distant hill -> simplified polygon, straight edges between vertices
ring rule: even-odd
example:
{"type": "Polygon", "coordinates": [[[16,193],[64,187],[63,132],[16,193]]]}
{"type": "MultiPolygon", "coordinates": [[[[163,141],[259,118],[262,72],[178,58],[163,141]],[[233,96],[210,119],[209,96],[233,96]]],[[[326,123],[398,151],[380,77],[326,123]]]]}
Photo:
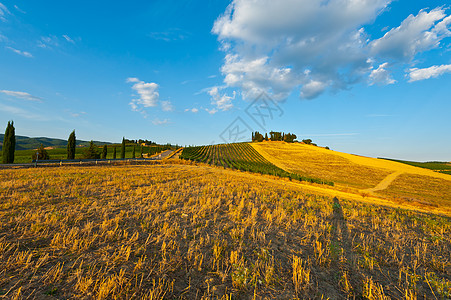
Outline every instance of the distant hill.
{"type": "MultiPolygon", "coordinates": [[[[41,137],[35,137],[17,136],[16,134],[16,150],[24,150],[37,149],[42,143],[44,147],[54,147],[59,148],[67,146],[67,140],[59,139],[55,138],[41,137]]],[[[90,141],[77,140],[77,146],[89,146],[90,141]]],[[[95,145],[101,145],[110,144],[112,143],[98,141],[94,141],[95,145]]],[[[0,134],[0,149],[3,142],[4,134],[0,134]]]]}

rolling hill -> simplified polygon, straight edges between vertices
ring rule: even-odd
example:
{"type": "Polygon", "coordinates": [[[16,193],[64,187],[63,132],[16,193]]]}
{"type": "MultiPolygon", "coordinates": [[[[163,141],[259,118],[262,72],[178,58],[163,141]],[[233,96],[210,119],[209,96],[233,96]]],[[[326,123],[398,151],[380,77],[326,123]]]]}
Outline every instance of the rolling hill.
{"type": "Polygon", "coordinates": [[[448,212],[451,207],[451,176],[446,174],[427,169],[389,160],[372,158],[344,153],[304,144],[290,144],[281,142],[250,143],[262,156],[275,165],[284,170],[306,176],[316,177],[335,182],[335,189],[352,193],[373,196],[388,199],[397,203],[407,203],[432,207],[441,207],[448,212]]]}
{"type": "MultiPolygon", "coordinates": [[[[67,140],[59,139],[55,138],[41,137],[37,137],[17,136],[16,134],[16,150],[26,150],[37,149],[42,143],[46,147],[53,147],[58,148],[67,146],[67,140]]],[[[89,146],[90,141],[77,140],[77,145],[89,146]]],[[[97,145],[112,144],[108,142],[95,141],[93,142],[97,145]]],[[[0,149],[3,142],[4,134],[0,134],[0,149]]]]}

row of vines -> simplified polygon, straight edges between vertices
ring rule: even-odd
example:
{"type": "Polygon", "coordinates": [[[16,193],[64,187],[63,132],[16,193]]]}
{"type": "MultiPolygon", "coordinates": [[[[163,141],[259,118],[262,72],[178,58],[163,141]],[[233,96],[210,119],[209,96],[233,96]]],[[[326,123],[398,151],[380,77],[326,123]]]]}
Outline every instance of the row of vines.
{"type": "Polygon", "coordinates": [[[247,143],[235,143],[233,144],[226,144],[206,146],[186,147],[180,156],[181,160],[182,159],[205,163],[212,165],[244,171],[252,172],[271,175],[288,178],[291,180],[295,180],[321,184],[334,185],[334,182],[326,181],[320,179],[303,176],[293,173],[288,172],[276,166],[267,160],[251,146],[247,143]]]}

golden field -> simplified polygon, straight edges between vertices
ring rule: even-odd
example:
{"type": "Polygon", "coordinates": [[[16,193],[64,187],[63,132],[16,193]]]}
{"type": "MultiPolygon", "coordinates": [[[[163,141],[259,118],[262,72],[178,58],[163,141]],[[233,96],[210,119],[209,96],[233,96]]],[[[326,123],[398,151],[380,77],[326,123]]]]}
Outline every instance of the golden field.
{"type": "Polygon", "coordinates": [[[267,159],[279,167],[288,171],[332,181],[336,183],[334,188],[356,194],[366,194],[388,199],[397,205],[418,206],[423,205],[426,210],[435,211],[437,207],[441,208],[443,213],[451,216],[451,175],[449,175],[388,160],[365,157],[329,150],[319,147],[297,143],[273,142],[251,143],[251,145],[267,159]],[[389,180],[379,186],[388,176],[389,180]]]}
{"type": "MultiPolygon", "coordinates": [[[[443,299],[451,296],[451,218],[355,201],[352,194],[336,191],[337,198],[330,196],[318,186],[296,183],[270,176],[258,175],[195,164],[168,161],[148,166],[64,167],[0,170],[0,297],[8,299],[59,299],[63,298],[108,299],[290,299],[298,298],[331,299],[363,298],[374,299],[443,299]]],[[[372,186],[361,181],[363,187],[372,186]]]]}

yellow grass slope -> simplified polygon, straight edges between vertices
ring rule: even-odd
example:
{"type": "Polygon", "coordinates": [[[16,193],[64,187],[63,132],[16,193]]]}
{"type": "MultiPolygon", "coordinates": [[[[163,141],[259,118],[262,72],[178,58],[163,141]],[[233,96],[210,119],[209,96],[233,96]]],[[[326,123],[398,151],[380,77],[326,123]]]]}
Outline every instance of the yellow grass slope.
{"type": "Polygon", "coordinates": [[[250,144],[267,159],[279,167],[292,172],[333,181],[337,184],[335,188],[356,193],[362,193],[366,192],[377,196],[398,201],[407,201],[437,206],[451,207],[451,176],[429,170],[391,161],[343,153],[309,145],[301,144],[290,144],[282,142],[263,142],[250,144]]]}

